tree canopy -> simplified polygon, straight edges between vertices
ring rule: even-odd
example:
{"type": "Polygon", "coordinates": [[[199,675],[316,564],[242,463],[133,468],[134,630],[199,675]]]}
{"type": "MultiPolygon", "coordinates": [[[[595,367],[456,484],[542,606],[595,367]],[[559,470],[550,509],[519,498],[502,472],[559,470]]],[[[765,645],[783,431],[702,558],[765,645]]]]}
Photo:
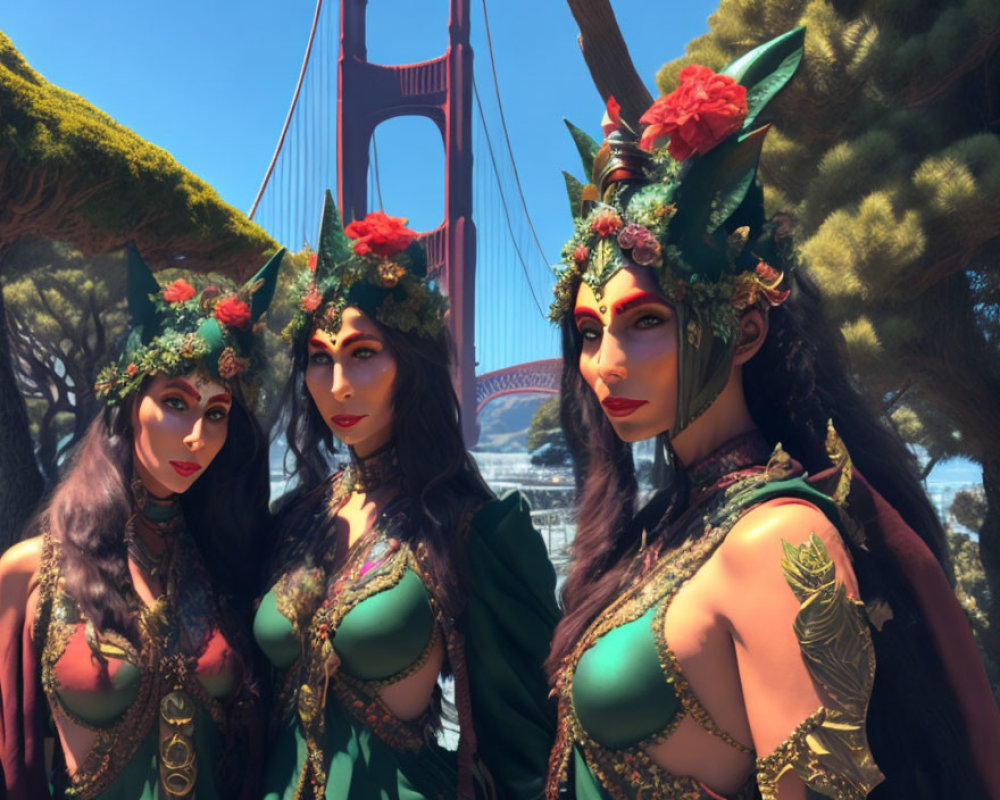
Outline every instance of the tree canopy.
{"type": "Polygon", "coordinates": [[[31,234],[69,243],[88,255],[104,253],[134,239],[147,262],[155,266],[175,265],[182,258],[186,269],[218,271],[244,277],[260,266],[266,253],[276,250],[273,240],[240,212],[224,203],[210,186],[177,163],[168,152],[149,143],[78,96],[46,82],[28,64],[6,36],[0,33],[0,242],[10,243],[31,234]]]}

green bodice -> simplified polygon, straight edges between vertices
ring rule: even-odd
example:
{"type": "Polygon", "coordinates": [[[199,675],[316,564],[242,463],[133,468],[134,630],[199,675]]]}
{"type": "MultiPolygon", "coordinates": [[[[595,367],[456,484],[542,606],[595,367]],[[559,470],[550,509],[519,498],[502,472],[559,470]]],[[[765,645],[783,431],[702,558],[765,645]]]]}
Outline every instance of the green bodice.
{"type": "MultiPolygon", "coordinates": [[[[691,690],[678,661],[665,642],[665,614],[678,591],[712,555],[738,519],[752,507],[774,497],[799,497],[815,504],[839,525],[839,512],[830,499],[808,485],[801,477],[790,477],[786,463],[749,467],[767,462],[767,446],[751,440],[713,460],[712,468],[693,486],[690,505],[683,511],[670,507],[652,530],[650,547],[639,554],[629,572],[631,582],[606,610],[598,615],[570,655],[560,680],[559,730],[546,794],[552,800],[568,789],[579,800],[632,800],[648,797],[708,800],[713,796],[701,783],[690,777],[670,774],[651,760],[645,748],[666,739],[688,714],[702,729],[744,752],[751,752],[715,724],[691,690]]],[[[740,797],[752,795],[752,774],[740,797]]]]}
{"type": "MultiPolygon", "coordinates": [[[[416,572],[407,568],[396,584],[385,588],[361,600],[342,617],[333,640],[333,646],[346,673],[358,679],[373,681],[390,680],[417,662],[426,650],[433,634],[434,620],[426,589],[416,572]]],[[[254,636],[266,656],[279,669],[288,669],[300,655],[301,643],[292,621],[278,607],[279,590],[272,589],[263,597],[254,620],[254,636]]]]}
{"type": "Polygon", "coordinates": [[[161,764],[160,740],[179,729],[165,727],[168,697],[184,697],[183,716],[193,715],[193,722],[182,726],[183,747],[191,754],[194,769],[181,768],[176,772],[178,781],[194,780],[198,799],[234,798],[240,788],[218,771],[228,754],[227,738],[244,731],[242,713],[250,711],[249,677],[233,644],[236,632],[218,603],[194,542],[182,532],[178,539],[167,581],[167,591],[151,609],[143,606],[137,595],[130,598],[138,617],[136,642],[114,631],[97,634],[74,600],[62,588],[57,544],[46,535],[40,577],[41,591],[35,625],[35,641],[40,650],[42,686],[53,714],[96,734],[94,743],[71,777],[58,768],[52,780],[55,796],[105,800],[157,800],[165,797],[163,782],[170,759],[161,764]]]}
{"type": "Polygon", "coordinates": [[[573,688],[573,705],[582,726],[600,745],[611,748],[628,747],[658,734],[668,728],[682,708],[673,686],[673,678],[662,669],[652,628],[656,615],[651,608],[639,618],[611,630],[599,638],[581,657],[574,673],[573,688]]]}
{"type": "MultiPolygon", "coordinates": [[[[540,798],[554,723],[542,667],[556,619],[553,572],[542,541],[531,525],[528,508],[519,495],[488,503],[472,518],[465,541],[469,596],[462,627],[442,612],[438,599],[442,596],[423,546],[408,546],[406,505],[391,506],[345,558],[333,559],[329,546],[328,494],[315,506],[324,510],[303,515],[311,522],[279,556],[275,580],[259,606],[254,625],[255,638],[276,669],[282,687],[263,795],[270,800],[297,797],[297,792],[327,800],[360,800],[376,796],[416,800],[456,796],[460,782],[460,760],[436,742],[432,709],[412,722],[397,719],[379,697],[379,690],[420,668],[436,641],[444,645],[447,668],[464,673],[467,682],[456,681],[457,703],[471,708],[481,772],[485,764],[501,798],[540,798]]],[[[294,519],[298,509],[285,507],[285,514],[294,519]]]]}

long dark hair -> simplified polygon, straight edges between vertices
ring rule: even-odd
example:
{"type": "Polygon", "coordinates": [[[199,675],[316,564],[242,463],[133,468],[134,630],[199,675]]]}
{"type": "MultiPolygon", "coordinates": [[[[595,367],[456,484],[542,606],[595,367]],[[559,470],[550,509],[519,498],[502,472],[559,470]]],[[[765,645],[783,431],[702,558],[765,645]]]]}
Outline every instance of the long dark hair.
{"type": "MultiPolygon", "coordinates": [[[[872,409],[850,381],[845,342],[836,327],[825,318],[817,287],[800,270],[789,277],[791,296],[786,303],[770,311],[768,334],[760,351],[743,369],[744,390],[751,416],[772,446],[778,442],[811,473],[829,467],[825,448],[826,426],[830,418],[847,446],[855,466],[930,548],[946,571],[950,572],[943,529],[921,485],[914,459],[890,424],[872,409]]],[[[873,545],[871,551],[851,548],[863,597],[887,599],[897,618],[873,635],[878,669],[868,719],[869,736],[877,762],[890,779],[871,794],[873,798],[960,796],[978,796],[975,769],[970,766],[962,724],[928,631],[919,619],[915,601],[895,562],[873,545]]],[[[557,629],[546,667],[553,682],[563,661],[595,617],[607,607],[617,593],[631,552],[636,549],[643,525],[634,524],[637,486],[630,447],[618,438],[578,368],[582,339],[569,312],[562,320],[563,359],[561,419],[573,459],[578,491],[577,533],[573,546],[573,561],[562,594],[564,616],[557,629]]]]}
{"type": "MultiPolygon", "coordinates": [[[[466,513],[492,497],[463,441],[459,403],[451,381],[452,343],[447,331],[433,338],[398,331],[373,320],[396,360],[397,370],[393,390],[392,436],[400,467],[400,492],[409,503],[411,518],[407,530],[413,544],[422,541],[427,547],[435,577],[445,592],[444,600],[456,615],[464,601],[460,537],[466,513]]],[[[294,462],[292,475],[299,485],[281,505],[283,519],[278,526],[280,538],[299,535],[295,528],[314,519],[312,510],[323,486],[329,478],[336,453],[334,436],[304,387],[308,353],[305,337],[293,351],[293,366],[284,394],[288,421],[287,440],[294,462]]]]}
{"type": "MultiPolygon", "coordinates": [[[[130,583],[124,529],[134,510],[130,486],[133,475],[133,435],[129,403],[110,409],[91,422],[66,475],[54,491],[50,501],[28,528],[37,532],[46,526],[61,549],[61,567],[66,589],[98,630],[111,630],[134,635],[134,623],[123,587],[130,583]]],[[[266,521],[269,486],[266,439],[253,415],[247,412],[236,390],[229,418],[226,442],[205,472],[180,499],[186,527],[199,546],[217,595],[228,597],[242,615],[247,614],[256,586],[259,554],[265,549],[266,521]]],[[[135,395],[141,398],[148,382],[135,395]]]]}

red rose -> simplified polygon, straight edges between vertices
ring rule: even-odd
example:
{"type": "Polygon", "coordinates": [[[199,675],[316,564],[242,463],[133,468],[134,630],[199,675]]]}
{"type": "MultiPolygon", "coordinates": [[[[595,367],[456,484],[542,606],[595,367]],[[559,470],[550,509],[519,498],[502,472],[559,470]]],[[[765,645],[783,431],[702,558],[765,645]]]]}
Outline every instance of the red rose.
{"type": "Polygon", "coordinates": [[[214,315],[220,324],[228,325],[235,328],[242,329],[249,327],[251,320],[250,308],[246,303],[235,296],[229,296],[219,301],[215,306],[214,315]]]}
{"type": "Polygon", "coordinates": [[[126,368],[126,373],[129,377],[133,377],[137,374],[139,370],[138,366],[134,363],[129,363],[126,368]]]}
{"type": "Polygon", "coordinates": [[[194,296],[195,290],[190,284],[183,279],[177,279],[164,289],[162,295],[165,301],[170,302],[182,303],[194,296]]]}
{"type": "Polygon", "coordinates": [[[609,208],[604,208],[598,211],[591,223],[591,229],[601,237],[607,237],[617,232],[622,226],[622,221],[617,212],[609,208]]]}
{"type": "Polygon", "coordinates": [[[780,279],[781,275],[777,270],[764,261],[760,261],[756,266],[755,271],[758,277],[767,284],[773,283],[780,279]]]}
{"type": "Polygon", "coordinates": [[[581,244],[574,249],[572,256],[576,264],[580,265],[586,262],[589,257],[589,251],[587,247],[581,244]]]}
{"type": "Polygon", "coordinates": [[[745,88],[729,76],[716,74],[710,68],[691,64],[680,72],[680,86],[668,95],[658,98],[639,120],[647,126],[642,135],[640,145],[647,150],[652,150],[656,141],[662,137],[669,137],[668,151],[675,160],[682,161],[694,154],[707,152],[740,128],[748,112],[745,88]]]}
{"type": "Polygon", "coordinates": [[[417,237],[417,233],[406,228],[407,218],[389,216],[380,211],[372,211],[364,219],[353,222],[346,227],[345,234],[350,238],[358,240],[354,246],[355,253],[361,257],[373,253],[384,258],[390,258],[406,249],[417,237]]]}
{"type": "Polygon", "coordinates": [[[311,286],[301,301],[301,307],[303,311],[310,314],[316,311],[319,307],[322,301],[322,295],[315,286],[311,286]]]}
{"type": "Polygon", "coordinates": [[[309,270],[314,271],[316,270],[318,261],[318,254],[314,252],[310,254],[307,265],[309,270]]]}

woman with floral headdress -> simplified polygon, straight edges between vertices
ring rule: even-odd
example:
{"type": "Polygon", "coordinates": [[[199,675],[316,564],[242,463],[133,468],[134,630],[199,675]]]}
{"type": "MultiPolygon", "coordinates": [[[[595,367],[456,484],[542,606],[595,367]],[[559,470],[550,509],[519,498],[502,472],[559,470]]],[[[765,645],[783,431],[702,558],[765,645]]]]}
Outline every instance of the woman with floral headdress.
{"type": "Polygon", "coordinates": [[[946,552],[941,530],[900,439],[870,413],[847,382],[838,334],[823,319],[812,284],[794,272],[786,220],[766,220],[756,169],[764,133],[755,118],[798,68],[805,31],[798,29],[761,46],[717,74],[696,64],[680,72],[680,87],[644,113],[641,139],[627,127],[610,101],[602,147],[572,128],[593,183],[569,182],[577,212],[575,235],[566,246],[552,314],[563,333],[562,421],[574,460],[580,493],[574,559],[563,591],[564,611],[547,665],[559,702],[557,742],[552,754],[547,796],[597,800],[745,798],[883,798],[1000,797],[1000,722],[970,630],[940,567],[946,552]],[[636,477],[629,443],[657,436],[673,468],[670,481],[636,512],[636,477]]]}
{"type": "Polygon", "coordinates": [[[254,763],[259,760],[260,722],[248,638],[249,610],[258,574],[254,556],[263,547],[268,493],[267,446],[247,399],[259,358],[257,323],[272,299],[281,251],[235,294],[209,287],[200,294],[183,278],[161,288],[132,245],[128,254],[128,300],[133,323],[120,359],[101,373],[96,390],[106,397],[106,412],[92,423],[67,474],[31,525],[37,535],[11,547],[0,560],[0,754],[5,798],[23,800],[51,797],[137,799],[251,797],[256,789],[254,763]],[[53,763],[46,764],[46,738],[55,735],[53,763]]]}
{"type": "Polygon", "coordinates": [[[553,571],[521,495],[494,499],[462,442],[458,403],[450,378],[450,343],[444,321],[445,301],[427,277],[424,251],[402,219],[375,212],[343,228],[328,192],[316,258],[299,283],[300,311],[288,330],[295,346],[288,389],[289,439],[299,485],[278,511],[278,553],[253,625],[256,640],[277,671],[274,739],[265,775],[265,797],[358,800],[370,798],[536,798],[541,796],[554,721],[543,667],[556,617],[553,571]],[[439,677],[451,675],[460,731],[457,754],[436,743],[442,704],[439,677]],[[332,475],[328,460],[335,439],[348,447],[349,465],[332,475]]]}

